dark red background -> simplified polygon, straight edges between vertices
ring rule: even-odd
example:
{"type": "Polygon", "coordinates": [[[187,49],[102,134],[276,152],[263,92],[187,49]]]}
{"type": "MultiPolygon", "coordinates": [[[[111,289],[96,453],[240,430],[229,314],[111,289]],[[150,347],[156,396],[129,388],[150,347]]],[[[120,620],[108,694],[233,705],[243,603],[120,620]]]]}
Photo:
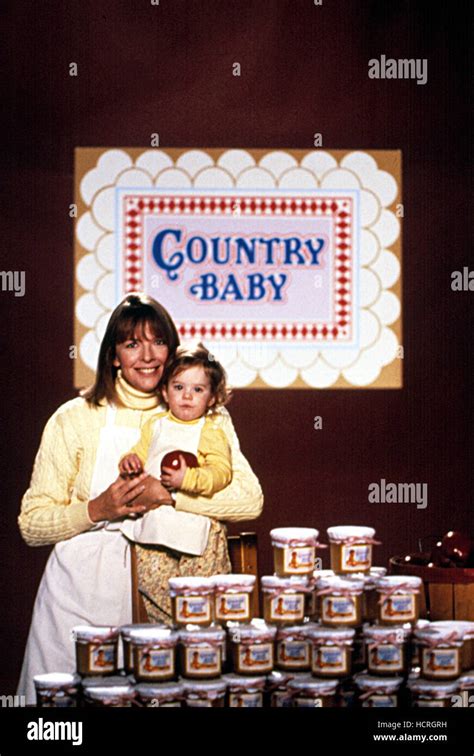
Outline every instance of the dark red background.
{"type": "Polygon", "coordinates": [[[103,0],[4,2],[6,94],[2,97],[4,132],[1,269],[26,271],[26,294],[22,299],[2,291],[2,495],[0,532],[2,656],[0,693],[14,693],[34,597],[50,548],[31,549],[22,542],[16,524],[21,497],[27,486],[42,427],[57,406],[74,395],[69,347],[73,342],[73,227],[67,211],[72,200],[74,146],[147,146],[154,131],[159,133],[162,147],[207,147],[312,148],[315,131],[323,134],[323,147],[401,149],[404,157],[403,198],[405,209],[403,240],[404,390],[314,391],[238,391],[230,407],[243,449],[261,480],[266,502],[262,518],[248,527],[258,531],[262,572],[272,570],[268,531],[278,525],[317,526],[323,533],[329,524],[362,523],[374,525],[384,544],[376,552],[379,565],[392,554],[417,549],[419,537],[441,533],[450,528],[470,528],[472,469],[472,407],[469,362],[472,344],[472,293],[451,291],[451,272],[470,263],[468,182],[469,160],[466,96],[468,60],[466,4],[396,1],[325,0],[317,7],[309,0],[250,1],[162,0],[158,7],[145,0],[103,0]],[[428,483],[428,509],[420,510],[413,504],[368,504],[367,486],[379,480],[428,483]],[[428,82],[368,79],[368,59],[381,56],[428,58],[428,82]],[[69,62],[78,62],[79,77],[68,76],[69,62]],[[314,415],[323,417],[323,430],[313,430],[314,415]],[[234,61],[241,63],[241,78],[231,76],[234,61]]]}

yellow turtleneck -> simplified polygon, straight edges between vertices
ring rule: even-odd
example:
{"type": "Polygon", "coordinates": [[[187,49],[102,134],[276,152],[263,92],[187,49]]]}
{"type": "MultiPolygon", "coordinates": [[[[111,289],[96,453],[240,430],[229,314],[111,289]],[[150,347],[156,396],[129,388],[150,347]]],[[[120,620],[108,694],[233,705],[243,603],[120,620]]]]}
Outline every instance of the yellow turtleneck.
{"type": "Polygon", "coordinates": [[[156,408],[160,403],[160,397],[156,392],[146,393],[139,390],[129,384],[123,377],[121,370],[118,370],[115,386],[120,402],[126,407],[136,410],[147,410],[156,408]]]}

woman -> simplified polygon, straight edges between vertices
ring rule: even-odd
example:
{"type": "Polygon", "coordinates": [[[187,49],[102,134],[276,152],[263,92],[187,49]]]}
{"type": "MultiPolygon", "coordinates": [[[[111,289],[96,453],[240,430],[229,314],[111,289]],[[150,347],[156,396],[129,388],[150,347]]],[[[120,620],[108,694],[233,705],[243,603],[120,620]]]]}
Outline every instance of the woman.
{"type": "MultiPolygon", "coordinates": [[[[62,405],[47,422],[35,462],[30,486],[22,501],[19,525],[24,540],[31,546],[56,544],[50,556],[38,590],[18,690],[28,703],[35,703],[33,676],[43,672],[75,670],[75,649],[71,631],[75,624],[120,625],[131,622],[131,589],[129,548],[119,526],[125,517],[134,517],[171,500],[169,494],[158,480],[144,474],[130,480],[117,477],[118,461],[138,440],[142,426],[157,409],[160,399],[157,391],[166,361],[179,344],[179,338],[168,312],[154,300],[141,293],[127,296],[111,315],[100,349],[95,384],[81,396],[62,405]]],[[[258,481],[240,451],[237,437],[228,413],[222,409],[222,425],[232,449],[232,483],[212,498],[195,497],[179,492],[176,496],[176,508],[213,518],[207,549],[201,557],[174,557],[164,549],[160,554],[158,569],[154,549],[152,566],[155,603],[166,602],[167,577],[181,574],[210,574],[230,570],[224,527],[217,519],[232,521],[253,519],[261,513],[263,498],[258,481]],[[156,593],[156,574],[161,585],[156,593]]],[[[140,549],[139,569],[145,586],[153,581],[147,571],[147,549],[140,549]]]]}

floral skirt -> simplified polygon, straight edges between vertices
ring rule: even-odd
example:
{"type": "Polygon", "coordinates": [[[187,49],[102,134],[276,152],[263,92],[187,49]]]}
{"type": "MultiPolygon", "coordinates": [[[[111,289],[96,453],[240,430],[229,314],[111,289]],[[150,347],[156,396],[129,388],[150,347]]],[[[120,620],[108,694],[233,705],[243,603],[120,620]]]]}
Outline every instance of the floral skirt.
{"type": "Polygon", "coordinates": [[[200,556],[192,556],[179,554],[168,549],[151,546],[136,545],[138,582],[146,609],[149,621],[153,623],[162,622],[172,625],[171,608],[168,587],[168,581],[169,577],[186,576],[209,576],[215,574],[230,573],[231,565],[227,545],[226,528],[224,524],[212,519],[206,551],[200,556]]]}

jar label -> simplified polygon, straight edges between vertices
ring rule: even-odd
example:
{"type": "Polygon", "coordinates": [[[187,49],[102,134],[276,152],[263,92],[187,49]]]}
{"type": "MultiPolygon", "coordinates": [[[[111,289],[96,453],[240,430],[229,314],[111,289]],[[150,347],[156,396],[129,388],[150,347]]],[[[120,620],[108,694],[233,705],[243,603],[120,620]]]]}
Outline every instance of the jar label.
{"type": "Polygon", "coordinates": [[[397,707],[397,695],[392,695],[372,694],[370,697],[363,701],[362,707],[376,708],[381,707],[397,707]]]}
{"type": "Polygon", "coordinates": [[[313,672],[316,673],[323,671],[338,673],[344,673],[348,672],[347,665],[347,649],[339,646],[313,646],[312,667],[313,672]]]}
{"type": "Polygon", "coordinates": [[[269,643],[265,644],[248,645],[239,644],[238,658],[240,670],[267,670],[273,668],[273,645],[269,643]]]}
{"type": "Polygon", "coordinates": [[[444,708],[444,700],[435,700],[419,699],[413,703],[413,707],[429,708],[434,707],[440,707],[444,708]]]}
{"type": "Polygon", "coordinates": [[[298,641],[282,640],[277,643],[277,662],[283,666],[298,668],[304,666],[309,666],[309,643],[306,641],[298,641]]]}
{"type": "Polygon", "coordinates": [[[251,708],[262,707],[262,693],[232,693],[229,697],[229,707],[246,708],[251,708]]]}
{"type": "Polygon", "coordinates": [[[116,644],[102,644],[98,646],[91,644],[89,646],[89,670],[99,672],[110,672],[115,670],[116,662],[116,644]]]}
{"type": "Polygon", "coordinates": [[[315,556],[315,547],[286,547],[283,549],[284,553],[284,571],[288,573],[306,573],[312,571],[314,568],[315,556]]]}
{"type": "Polygon", "coordinates": [[[360,545],[341,545],[341,569],[346,572],[357,572],[369,569],[372,563],[372,545],[360,545]]]}
{"type": "Polygon", "coordinates": [[[292,707],[292,696],[287,693],[289,692],[283,691],[276,691],[272,694],[271,701],[271,707],[292,707]]]}
{"type": "Polygon", "coordinates": [[[381,606],[381,620],[398,621],[405,621],[415,619],[415,594],[393,594],[390,596],[385,598],[381,606]]]}
{"type": "Polygon", "coordinates": [[[210,600],[208,596],[198,597],[177,596],[176,599],[176,621],[183,623],[195,623],[193,624],[209,623],[211,618],[210,604],[210,600]]]}
{"type": "Polygon", "coordinates": [[[306,707],[319,708],[323,707],[323,699],[320,697],[316,698],[296,697],[295,700],[295,705],[298,707],[306,707]]]}
{"type": "Polygon", "coordinates": [[[192,647],[190,648],[185,648],[185,670],[187,674],[196,675],[200,673],[204,676],[208,676],[212,674],[220,674],[221,670],[220,651],[220,647],[192,647]]]}
{"type": "Polygon", "coordinates": [[[304,594],[280,594],[280,595],[271,599],[270,604],[270,621],[287,620],[302,620],[304,616],[304,594]]]}
{"type": "Polygon", "coordinates": [[[226,621],[227,620],[243,620],[248,619],[250,615],[249,608],[249,593],[244,593],[224,594],[226,593],[216,596],[216,618],[226,621]]]}
{"type": "Polygon", "coordinates": [[[459,648],[431,648],[433,649],[424,648],[422,656],[422,666],[424,674],[428,673],[434,677],[456,676],[460,674],[459,667],[459,648]]]}
{"type": "Polygon", "coordinates": [[[353,597],[347,597],[343,596],[339,597],[333,596],[324,596],[322,603],[322,618],[323,622],[327,622],[335,624],[339,623],[342,624],[356,621],[357,617],[355,602],[353,597]]]}
{"type": "Polygon", "coordinates": [[[369,669],[375,669],[381,671],[400,671],[403,665],[401,649],[399,646],[391,644],[382,644],[377,646],[376,644],[368,644],[368,665],[369,669]]]}
{"type": "Polygon", "coordinates": [[[146,650],[139,647],[135,650],[138,656],[138,675],[142,677],[150,677],[152,678],[167,677],[174,674],[174,649],[171,648],[146,650]]]}

